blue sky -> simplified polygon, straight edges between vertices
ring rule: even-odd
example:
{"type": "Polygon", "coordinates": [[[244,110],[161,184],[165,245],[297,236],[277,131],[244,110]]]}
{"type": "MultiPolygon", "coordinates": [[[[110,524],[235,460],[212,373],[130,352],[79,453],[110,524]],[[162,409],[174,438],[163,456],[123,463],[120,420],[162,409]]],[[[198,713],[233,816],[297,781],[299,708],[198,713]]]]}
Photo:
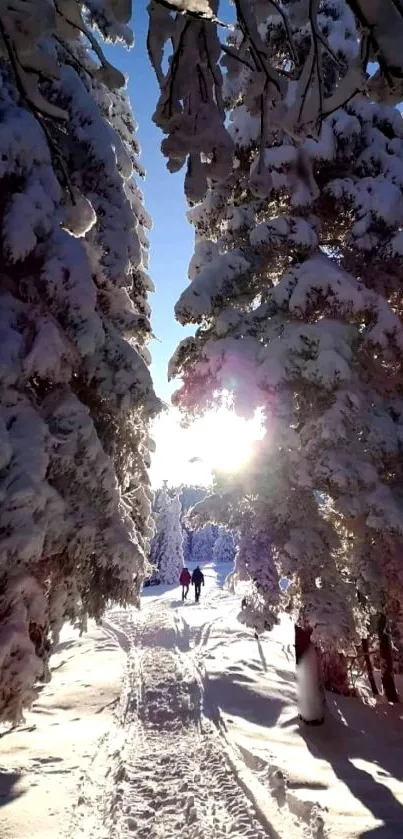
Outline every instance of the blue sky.
{"type": "MultiPolygon", "coordinates": [[[[128,51],[121,47],[106,47],[105,52],[109,60],[129,77],[128,90],[136,120],[139,125],[138,135],[142,149],[141,161],[147,173],[145,181],[141,184],[147,209],[153,220],[153,229],[150,235],[150,274],[156,287],[156,293],[151,296],[153,330],[157,339],[152,342],[152,373],[156,394],[168,403],[176,383],[167,383],[167,368],[168,362],[179,341],[192,332],[191,328],[181,327],[174,319],[174,306],[181,292],[188,282],[187,274],[188,264],[193,252],[194,234],[193,229],[186,219],[186,204],[183,192],[184,170],[174,176],[168,172],[160,148],[163,135],[151,120],[158,99],[158,87],[149,60],[146,47],[148,20],[146,0],[135,5],[135,15],[132,23],[136,40],[134,48],[128,51]]],[[[178,410],[172,409],[167,413],[163,413],[155,422],[152,431],[157,447],[150,473],[153,486],[158,488],[166,478],[174,486],[182,482],[208,485],[211,481],[213,467],[244,462],[253,441],[261,436],[260,421],[249,423],[223,412],[215,416],[207,415],[187,430],[180,428],[178,410]]],[[[229,4],[225,0],[221,5],[227,21],[231,20],[232,15],[229,4]]]]}
{"type": "Polygon", "coordinates": [[[153,220],[153,229],[150,235],[151,259],[149,272],[156,287],[156,292],[151,297],[153,331],[157,338],[150,346],[153,359],[151,370],[157,395],[168,402],[175,385],[167,383],[167,366],[169,359],[180,340],[193,330],[179,326],[174,319],[174,305],[187,282],[187,268],[193,251],[194,233],[185,216],[186,204],[183,193],[184,170],[174,176],[168,172],[160,147],[163,135],[152,121],[158,95],[158,86],[147,55],[146,42],[148,23],[147,2],[135,3],[135,14],[132,23],[135,34],[136,44],[130,51],[118,46],[105,49],[109,60],[129,77],[128,91],[139,130],[138,134],[142,149],[141,161],[148,175],[141,185],[147,209],[153,220]]]}
{"type": "MultiPolygon", "coordinates": [[[[168,362],[179,341],[194,330],[189,327],[182,327],[174,319],[174,306],[181,292],[188,282],[187,274],[188,264],[193,253],[194,233],[185,216],[187,208],[183,192],[185,168],[175,175],[168,172],[160,147],[164,134],[151,122],[158,98],[159,90],[148,56],[146,45],[148,23],[147,0],[140,0],[134,4],[134,15],[131,23],[135,36],[135,47],[129,50],[119,46],[108,47],[104,50],[109,60],[129,77],[128,91],[139,130],[138,135],[142,147],[141,162],[146,170],[146,179],[141,185],[145,198],[146,207],[153,220],[153,229],[150,235],[151,259],[149,272],[156,287],[156,293],[151,298],[153,331],[157,339],[151,343],[152,359],[152,373],[155,389],[159,397],[167,401],[177,385],[167,382],[167,368],[168,362]]],[[[234,12],[228,0],[221,0],[219,18],[228,23],[233,22],[234,12]]]]}

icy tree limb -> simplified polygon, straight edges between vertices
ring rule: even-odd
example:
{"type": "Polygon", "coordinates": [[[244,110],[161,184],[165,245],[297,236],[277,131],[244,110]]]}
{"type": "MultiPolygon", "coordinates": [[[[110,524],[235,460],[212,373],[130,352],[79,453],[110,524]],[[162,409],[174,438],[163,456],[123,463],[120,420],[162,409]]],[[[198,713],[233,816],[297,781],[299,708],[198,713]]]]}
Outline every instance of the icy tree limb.
{"type": "Polygon", "coordinates": [[[284,30],[286,50],[282,66],[275,66],[269,57],[268,47],[259,24],[259,5],[248,0],[235,0],[238,33],[243,38],[230,37],[227,43],[221,44],[217,34],[218,1],[212,0],[152,0],[149,7],[148,53],[161,90],[154,120],[167,136],[162,142],[162,151],[167,158],[169,171],[178,171],[187,162],[185,191],[190,203],[201,201],[206,191],[208,179],[216,180],[227,176],[232,158],[233,145],[227,130],[225,110],[223,106],[221,60],[226,55],[225,63],[231,62],[231,75],[248,72],[246,103],[250,111],[261,116],[261,146],[256,168],[259,194],[265,185],[261,184],[262,156],[271,129],[284,131],[296,140],[312,135],[318,135],[324,117],[350,100],[363,86],[363,76],[359,66],[348,67],[346,61],[338,55],[320,27],[319,0],[307,0],[299,10],[310,35],[310,47],[303,62],[294,41],[291,11],[278,0],[270,3],[270,14],[284,30]],[[335,92],[327,99],[324,78],[324,62],[330,61],[336,66],[340,80],[335,92]],[[164,51],[170,44],[172,48],[167,72],[163,68],[164,51]]]}

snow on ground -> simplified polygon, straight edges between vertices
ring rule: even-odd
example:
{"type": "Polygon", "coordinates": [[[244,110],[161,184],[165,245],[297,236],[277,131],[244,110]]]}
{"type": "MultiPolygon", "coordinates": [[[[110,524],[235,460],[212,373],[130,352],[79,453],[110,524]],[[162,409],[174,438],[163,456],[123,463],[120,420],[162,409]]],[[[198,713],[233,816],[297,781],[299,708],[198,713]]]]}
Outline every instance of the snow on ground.
{"type": "MultiPolygon", "coordinates": [[[[285,618],[281,625],[257,641],[252,632],[238,624],[239,600],[217,590],[211,592],[211,622],[202,642],[194,653],[204,673],[204,707],[220,718],[229,744],[235,746],[261,786],[275,798],[283,815],[287,812],[296,814],[306,826],[306,835],[321,837],[323,819],[325,836],[346,839],[362,837],[369,839],[400,839],[403,835],[403,755],[402,709],[398,706],[380,705],[372,709],[356,700],[328,695],[329,713],[325,727],[314,728],[301,725],[297,719],[292,624],[285,618]],[[222,618],[215,620],[218,611],[222,618]]],[[[185,618],[190,624],[189,613],[184,611],[185,618]]],[[[272,818],[278,830],[278,822],[272,818]]]]}
{"type": "Polygon", "coordinates": [[[83,772],[95,753],[101,740],[110,732],[113,719],[113,705],[119,699],[126,656],[118,642],[104,630],[90,623],[88,633],[80,638],[78,632],[71,627],[66,627],[62,632],[59,647],[51,662],[53,678],[40,694],[24,724],[12,732],[5,726],[0,728],[0,839],[55,839],[62,836],[71,818],[71,811],[77,800],[77,789],[83,772]]]}
{"type": "Polygon", "coordinates": [[[329,717],[323,728],[301,727],[296,717],[292,627],[288,620],[259,640],[237,621],[241,598],[221,587],[229,568],[221,565],[204,567],[206,583],[200,604],[194,604],[192,588],[187,603],[181,603],[179,587],[151,587],[144,592],[141,612],[112,610],[100,630],[94,628],[81,640],[68,631],[53,662],[53,682],[44,689],[24,727],[0,740],[0,775],[1,839],[12,839],[184,839],[359,839],[400,839],[403,835],[402,710],[382,704],[373,710],[352,699],[329,697],[329,717]],[[121,699],[113,720],[112,709],[124,670],[125,675],[121,699]]]}
{"type": "MultiPolygon", "coordinates": [[[[186,811],[188,798],[197,792],[199,781],[181,794],[182,773],[189,778],[189,767],[182,754],[182,743],[188,743],[188,727],[197,757],[206,744],[225,762],[227,776],[234,778],[244,807],[247,799],[254,805],[256,816],[267,836],[351,839],[402,839],[403,810],[401,709],[383,705],[371,709],[352,699],[329,696],[329,716],[325,726],[316,728],[300,725],[296,715],[292,625],[286,618],[273,632],[256,641],[253,633],[237,622],[241,599],[221,587],[229,568],[220,566],[204,568],[206,583],[198,606],[191,599],[182,605],[179,588],[156,587],[145,590],[141,618],[135,618],[131,632],[135,646],[133,653],[143,709],[132,716],[133,739],[119,812],[132,819],[135,838],[142,836],[221,837],[220,824],[207,823],[205,814],[215,806],[215,789],[203,780],[203,798],[211,798],[206,811],[195,798],[195,832],[181,817],[181,802],[186,811]],[[164,790],[172,789],[172,810],[177,816],[176,832],[170,832],[163,818],[164,807],[158,796],[159,780],[149,784],[146,796],[135,791],[143,770],[141,758],[136,762],[138,736],[143,738],[149,703],[152,720],[158,719],[159,747],[167,759],[164,790]],[[179,727],[169,745],[163,746],[169,707],[179,727]],[[174,685],[181,672],[191,713],[183,711],[183,696],[177,702],[174,685]],[[153,831],[156,810],[164,825],[164,832],[153,831]],[[146,818],[139,820],[137,807],[142,811],[146,801],[146,818]],[[170,758],[177,747],[179,761],[170,758]],[[203,744],[193,731],[199,727],[203,744]]],[[[154,755],[145,770],[151,778],[156,756],[145,739],[145,754],[154,755]]],[[[228,818],[228,834],[236,837],[246,835],[228,818]]],[[[229,811],[221,793],[224,826],[229,811]]],[[[200,760],[202,778],[209,765],[200,760]]],[[[127,835],[121,826],[117,835],[127,835]]]]}

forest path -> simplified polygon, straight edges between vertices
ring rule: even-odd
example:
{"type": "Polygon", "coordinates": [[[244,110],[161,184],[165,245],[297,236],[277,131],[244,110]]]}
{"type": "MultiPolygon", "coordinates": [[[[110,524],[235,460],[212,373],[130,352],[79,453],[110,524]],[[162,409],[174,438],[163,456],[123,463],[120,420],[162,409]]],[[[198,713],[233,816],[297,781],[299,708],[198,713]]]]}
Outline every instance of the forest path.
{"type": "Polygon", "coordinates": [[[112,623],[131,640],[126,694],[124,762],[119,767],[112,795],[114,799],[107,808],[110,815],[108,835],[114,839],[134,836],[138,839],[231,839],[272,839],[273,833],[260,821],[229,763],[225,746],[214,724],[203,712],[203,684],[192,654],[194,647],[190,648],[186,621],[178,620],[178,613],[161,604],[161,609],[130,615],[130,619],[122,613],[115,613],[112,623]]]}

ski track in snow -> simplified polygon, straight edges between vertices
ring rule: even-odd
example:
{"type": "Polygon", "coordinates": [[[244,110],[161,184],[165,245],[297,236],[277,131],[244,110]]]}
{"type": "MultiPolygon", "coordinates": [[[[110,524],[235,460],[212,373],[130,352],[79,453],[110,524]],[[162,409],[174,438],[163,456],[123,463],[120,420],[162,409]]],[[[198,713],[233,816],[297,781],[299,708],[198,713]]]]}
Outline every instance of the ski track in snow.
{"type": "MultiPolygon", "coordinates": [[[[227,760],[222,740],[213,723],[204,716],[202,704],[203,690],[201,679],[189,650],[189,626],[163,604],[158,612],[147,610],[138,614],[114,613],[109,627],[127,635],[131,644],[123,713],[125,728],[124,754],[115,770],[110,791],[111,800],[104,801],[104,827],[99,836],[115,839],[175,839],[266,839],[273,835],[258,819],[251,803],[240,786],[227,760]]],[[[204,626],[199,638],[192,639],[192,649],[203,643],[204,626]]]]}

